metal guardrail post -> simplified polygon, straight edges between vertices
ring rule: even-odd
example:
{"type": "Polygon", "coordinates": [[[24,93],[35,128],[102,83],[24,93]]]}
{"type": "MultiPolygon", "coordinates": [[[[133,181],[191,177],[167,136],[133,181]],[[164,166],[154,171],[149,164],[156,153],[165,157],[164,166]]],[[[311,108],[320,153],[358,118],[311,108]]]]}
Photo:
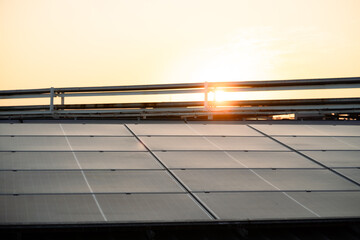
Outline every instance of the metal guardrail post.
{"type": "Polygon", "coordinates": [[[64,92],[62,92],[61,95],[61,105],[64,105],[65,103],[65,99],[64,92]]]}
{"type": "Polygon", "coordinates": [[[53,114],[54,108],[54,94],[55,96],[54,92],[54,88],[52,86],[50,89],[50,109],[49,109],[52,114],[53,114]]]}
{"type": "Polygon", "coordinates": [[[204,85],[204,108],[207,112],[208,114],[208,118],[209,120],[213,119],[213,114],[212,116],[211,110],[209,106],[209,101],[208,96],[209,90],[209,86],[208,82],[205,82],[204,85]]]}
{"type": "Polygon", "coordinates": [[[205,82],[204,85],[204,108],[207,109],[208,107],[208,82],[205,82]]]}

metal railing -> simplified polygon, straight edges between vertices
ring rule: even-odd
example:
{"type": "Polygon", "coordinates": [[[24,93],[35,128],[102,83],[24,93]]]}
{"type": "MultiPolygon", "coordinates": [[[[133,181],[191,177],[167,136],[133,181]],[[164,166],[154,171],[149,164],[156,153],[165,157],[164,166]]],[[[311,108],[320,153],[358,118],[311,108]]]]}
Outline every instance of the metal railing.
{"type": "Polygon", "coordinates": [[[360,107],[360,98],[338,99],[318,99],[276,100],[238,101],[227,102],[225,106],[217,107],[208,97],[209,93],[220,89],[226,92],[273,91],[329,89],[360,88],[360,77],[346,78],[306,79],[265,81],[225,82],[216,82],[146,85],[95,87],[59,88],[16,90],[0,91],[0,99],[49,98],[49,105],[15,106],[0,106],[0,119],[8,118],[12,119],[23,118],[72,118],[83,117],[94,118],[98,117],[125,118],[139,118],[154,117],[161,118],[174,116],[185,118],[206,117],[210,119],[214,116],[269,116],[281,114],[292,114],[303,115],[309,114],[324,116],[338,114],[348,114],[357,118],[360,107]],[[204,101],[190,102],[163,102],[143,103],[83,104],[65,104],[65,99],[75,97],[85,97],[94,96],[98,97],[109,96],[149,95],[176,94],[192,94],[199,93],[204,94],[204,101]],[[54,104],[57,98],[61,98],[61,104],[54,104]]]}

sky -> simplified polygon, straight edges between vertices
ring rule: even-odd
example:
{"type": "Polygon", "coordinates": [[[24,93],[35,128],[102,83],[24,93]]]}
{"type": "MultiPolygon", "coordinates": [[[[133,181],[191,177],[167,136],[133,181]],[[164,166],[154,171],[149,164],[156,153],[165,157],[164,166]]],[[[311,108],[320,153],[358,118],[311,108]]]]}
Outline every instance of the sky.
{"type": "MultiPolygon", "coordinates": [[[[0,90],[59,87],[105,86],[143,84],[218,81],[269,80],[310,78],[343,77],[360,77],[360,0],[221,0],[130,0],[0,0],[0,90]]],[[[357,91],[344,90],[338,94],[346,96],[360,95],[357,91]]]]}

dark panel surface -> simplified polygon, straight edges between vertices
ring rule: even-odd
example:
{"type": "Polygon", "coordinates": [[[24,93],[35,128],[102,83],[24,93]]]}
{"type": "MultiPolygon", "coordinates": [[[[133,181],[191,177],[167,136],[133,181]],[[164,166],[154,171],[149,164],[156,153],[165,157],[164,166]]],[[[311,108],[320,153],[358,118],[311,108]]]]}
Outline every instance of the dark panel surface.
{"type": "Polygon", "coordinates": [[[20,137],[14,136],[16,137],[0,137],[0,150],[11,151],[69,151],[71,150],[67,142],[65,137],[20,137]]]}
{"type": "Polygon", "coordinates": [[[140,137],[140,138],[145,144],[148,147],[152,150],[218,150],[218,148],[202,137],[140,137]]]}
{"type": "Polygon", "coordinates": [[[118,192],[128,193],[141,192],[183,192],[179,185],[174,181],[166,171],[159,170],[155,171],[90,171],[84,172],[94,192],[98,193],[113,192],[117,193],[118,192]]]}
{"type": "Polygon", "coordinates": [[[305,205],[318,213],[322,217],[360,217],[360,209],[359,205],[360,201],[360,192],[290,192],[288,194],[302,204],[305,205]]]}
{"type": "Polygon", "coordinates": [[[0,169],[17,170],[25,169],[29,170],[50,169],[79,169],[78,164],[77,164],[72,152],[0,152],[0,169]]]}
{"type": "Polygon", "coordinates": [[[321,136],[326,136],[326,134],[322,132],[316,130],[307,125],[302,125],[294,124],[296,125],[284,124],[251,124],[251,126],[259,130],[268,135],[288,135],[293,136],[291,135],[302,136],[312,136],[316,135],[321,136]]]}
{"type": "Polygon", "coordinates": [[[265,179],[275,186],[284,191],[289,190],[360,190],[360,187],[336,174],[328,170],[322,169],[324,170],[255,170],[255,172],[262,176],[265,179]]]}
{"type": "Polygon", "coordinates": [[[132,134],[128,131],[124,125],[120,124],[60,124],[63,129],[66,135],[84,135],[88,136],[90,135],[94,136],[98,135],[117,136],[132,136],[132,134]]]}
{"type": "Polygon", "coordinates": [[[360,167],[360,151],[302,151],[302,153],[325,165],[330,168],[335,167],[360,167]]]}
{"type": "Polygon", "coordinates": [[[19,194],[24,193],[89,193],[90,191],[85,181],[81,171],[13,171],[0,171],[0,193],[7,193],[11,194],[15,193],[19,194]]]}
{"type": "Polygon", "coordinates": [[[7,195],[0,195],[0,224],[37,224],[41,223],[45,224],[64,223],[71,223],[76,224],[80,223],[101,222],[105,222],[92,196],[90,195],[21,195],[17,196],[7,195]]]}
{"type": "Polygon", "coordinates": [[[355,181],[359,183],[360,185],[360,169],[356,168],[351,168],[353,169],[336,169],[336,171],[355,181]]]}
{"type": "Polygon", "coordinates": [[[252,124],[251,126],[269,135],[281,135],[312,136],[360,136],[360,126],[338,125],[307,125],[293,124],[291,125],[287,124],[283,124],[275,125],[277,124],[270,125],[256,124],[252,124]]]}
{"type": "Polygon", "coordinates": [[[245,166],[249,168],[323,168],[319,165],[306,158],[296,153],[292,152],[229,152],[230,155],[245,166]]]}
{"type": "Polygon", "coordinates": [[[295,218],[299,219],[308,218],[313,218],[317,216],[292,200],[283,193],[277,192],[242,192],[238,193],[197,193],[196,195],[209,207],[223,220],[243,220],[276,219],[282,219],[295,218]]]}
{"type": "Polygon", "coordinates": [[[96,196],[106,216],[109,221],[121,222],[144,221],[149,222],[166,221],[170,222],[177,221],[197,221],[201,220],[209,221],[210,217],[186,194],[133,194],[129,195],[123,194],[97,194],[96,196]]]}
{"type": "Polygon", "coordinates": [[[0,124],[0,135],[59,135],[63,135],[63,133],[59,124],[28,124],[24,123],[20,124],[19,123],[15,123],[13,124],[0,124]]]}
{"type": "Polygon", "coordinates": [[[288,149],[274,141],[268,138],[264,137],[208,137],[207,139],[217,146],[219,149],[224,150],[267,150],[271,151],[282,150],[288,150],[288,149]]]}
{"type": "Polygon", "coordinates": [[[245,125],[220,124],[188,124],[189,127],[194,130],[197,134],[201,135],[220,136],[261,136],[263,135],[259,133],[245,125]]]}
{"type": "Polygon", "coordinates": [[[276,139],[285,144],[297,150],[360,150],[360,137],[275,137],[276,139]]]}
{"type": "Polygon", "coordinates": [[[152,150],[286,150],[288,149],[272,140],[264,137],[141,137],[142,141],[152,150]]]}
{"type": "Polygon", "coordinates": [[[198,134],[186,125],[188,124],[128,124],[127,126],[137,135],[196,135],[198,134]]]}
{"type": "Polygon", "coordinates": [[[200,152],[195,151],[187,152],[175,151],[173,152],[155,152],[156,156],[169,168],[242,168],[243,166],[238,162],[233,159],[223,152],[202,151],[200,152]]]}
{"type": "Polygon", "coordinates": [[[69,143],[70,141],[71,146],[74,151],[144,151],[145,149],[141,143],[134,137],[68,137],[69,143]]]}
{"type": "Polygon", "coordinates": [[[189,187],[191,191],[241,191],[272,190],[276,190],[276,189],[264,181],[252,172],[244,169],[245,170],[175,170],[173,171],[179,179],[183,182],[189,187]]]}
{"type": "Polygon", "coordinates": [[[75,152],[76,156],[83,170],[84,169],[162,169],[162,167],[150,153],[146,152],[75,152]]]}

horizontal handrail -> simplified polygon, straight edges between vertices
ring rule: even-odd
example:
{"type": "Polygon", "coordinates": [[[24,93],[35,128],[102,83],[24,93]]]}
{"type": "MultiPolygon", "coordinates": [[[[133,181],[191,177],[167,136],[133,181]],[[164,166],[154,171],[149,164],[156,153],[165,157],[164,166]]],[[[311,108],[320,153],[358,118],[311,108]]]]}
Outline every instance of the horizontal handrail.
{"type": "Polygon", "coordinates": [[[262,114],[269,115],[270,112],[274,114],[307,112],[328,113],[360,113],[360,98],[304,99],[230,101],[225,104],[227,108],[221,107],[208,99],[208,94],[217,90],[228,92],[267,91],[307,90],[322,89],[333,89],[360,88],[360,77],[343,78],[302,79],[288,80],[260,81],[225,82],[186,83],[172,84],[139,85],[94,87],[50,88],[0,91],[0,99],[45,98],[49,98],[49,105],[15,106],[0,106],[0,118],[9,117],[40,116],[86,116],[119,116],[123,117],[130,116],[195,116],[229,114],[254,114],[262,114]],[[204,94],[204,101],[180,102],[126,103],[100,104],[65,104],[65,98],[71,97],[110,96],[148,95],[169,94],[193,94],[196,93],[204,94]],[[55,104],[54,98],[61,97],[61,104],[55,104]]]}
{"type": "MultiPolygon", "coordinates": [[[[263,81],[250,81],[228,82],[207,82],[209,88],[221,87],[226,88],[232,88],[236,87],[241,88],[274,88],[278,87],[311,86],[337,85],[341,87],[340,85],[355,84],[360,84],[360,77],[350,77],[346,78],[332,78],[310,79],[281,80],[263,81]]],[[[179,84],[166,84],[144,85],[115,86],[97,87],[80,87],[58,88],[54,88],[54,92],[59,92],[66,93],[75,92],[79,93],[84,92],[98,92],[121,91],[137,91],[160,90],[195,89],[204,89],[204,83],[181,83],[179,84]]],[[[42,89],[32,89],[10,90],[0,91],[0,96],[4,96],[28,94],[36,95],[49,94],[51,88],[46,88],[42,89]]]]}

